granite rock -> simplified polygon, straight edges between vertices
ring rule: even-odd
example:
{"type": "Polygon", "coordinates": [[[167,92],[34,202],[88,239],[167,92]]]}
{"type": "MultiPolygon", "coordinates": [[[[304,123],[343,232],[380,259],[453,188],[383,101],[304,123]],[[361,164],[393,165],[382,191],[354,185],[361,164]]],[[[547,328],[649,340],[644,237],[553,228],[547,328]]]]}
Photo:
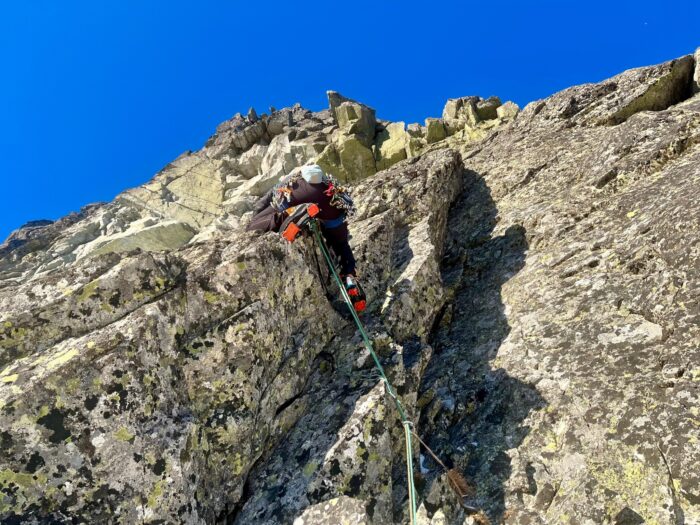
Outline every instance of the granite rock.
{"type": "Polygon", "coordinates": [[[288,245],[276,235],[244,232],[250,204],[282,174],[311,161],[323,162],[349,183],[358,209],[349,226],[369,309],[363,318],[375,348],[418,433],[449,467],[462,470],[473,488],[461,502],[450,491],[444,470],[421,445],[414,446],[420,524],[700,523],[700,400],[699,297],[700,95],[696,94],[697,60],[691,56],[628,71],[602,82],[572,87],[523,108],[470,97],[448,101],[442,119],[429,119],[425,130],[382,121],[369,127],[360,104],[331,91],[328,110],[312,112],[298,105],[264,115],[238,115],[221,125],[201,151],[185,153],[145,184],[58,220],[29,223],[0,246],[0,519],[9,523],[403,523],[407,522],[404,446],[396,412],[353,325],[320,287],[309,237],[288,245]],[[387,149],[395,133],[408,158],[387,149]]]}

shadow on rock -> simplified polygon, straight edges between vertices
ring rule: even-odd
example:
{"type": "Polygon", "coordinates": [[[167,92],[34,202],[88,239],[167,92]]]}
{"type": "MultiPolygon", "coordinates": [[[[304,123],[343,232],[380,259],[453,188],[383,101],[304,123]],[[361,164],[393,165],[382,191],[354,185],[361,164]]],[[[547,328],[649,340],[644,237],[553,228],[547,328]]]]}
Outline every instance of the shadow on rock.
{"type": "Polygon", "coordinates": [[[357,356],[356,344],[343,348],[340,340],[353,338],[352,329],[345,329],[339,335],[333,352],[322,352],[312,364],[313,370],[303,394],[281,410],[278,416],[290,421],[288,435],[273,449],[265,452],[249,477],[241,500],[235,509],[229,509],[224,523],[231,524],[261,523],[268,524],[292,523],[307,507],[347,494],[361,501],[367,516],[385,516],[391,513],[391,493],[368,491],[373,485],[392,487],[391,471],[392,443],[389,437],[398,417],[387,403],[383,387],[371,362],[364,356],[357,356]]]}
{"type": "MultiPolygon", "coordinates": [[[[510,376],[492,363],[511,330],[501,296],[501,287],[524,266],[528,246],[524,228],[519,225],[509,226],[502,235],[493,235],[497,222],[497,210],[483,178],[473,171],[465,171],[465,192],[451,211],[443,268],[443,279],[454,294],[433,334],[434,353],[423,380],[418,404],[423,407],[419,427],[431,447],[452,466],[461,469],[474,486],[474,494],[465,503],[485,510],[491,519],[499,523],[505,510],[506,491],[532,492],[534,483],[526,468],[520,473],[508,451],[515,450],[530,430],[523,422],[531,410],[544,407],[543,399],[534,387],[510,376]]],[[[440,468],[422,451],[424,456],[425,502],[429,513],[441,505],[437,481],[440,468]]]]}

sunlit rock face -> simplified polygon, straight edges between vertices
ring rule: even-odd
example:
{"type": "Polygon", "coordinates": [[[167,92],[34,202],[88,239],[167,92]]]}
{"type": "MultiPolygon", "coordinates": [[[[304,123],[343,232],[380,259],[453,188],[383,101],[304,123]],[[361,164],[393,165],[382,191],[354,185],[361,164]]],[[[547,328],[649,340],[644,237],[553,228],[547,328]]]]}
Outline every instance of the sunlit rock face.
{"type": "Polygon", "coordinates": [[[661,65],[635,69],[599,83],[576,86],[519,109],[511,102],[472,96],[447,100],[441,119],[428,119],[425,126],[379,120],[373,108],[329,91],[329,110],[314,112],[296,106],[258,116],[254,110],[222,123],[201,151],[184,153],[147,183],[56,221],[33,221],[12,234],[0,247],[0,518],[3,523],[233,523],[239,524],[404,523],[408,521],[405,450],[397,413],[352,322],[322,288],[309,236],[290,245],[276,235],[244,232],[254,202],[287,173],[315,161],[350,187],[359,210],[350,221],[353,246],[370,307],[362,319],[418,433],[448,466],[462,471],[474,488],[461,503],[450,490],[443,471],[422,446],[414,447],[421,524],[513,523],[700,523],[700,312],[698,302],[700,259],[700,101],[696,53],[661,65]]]}

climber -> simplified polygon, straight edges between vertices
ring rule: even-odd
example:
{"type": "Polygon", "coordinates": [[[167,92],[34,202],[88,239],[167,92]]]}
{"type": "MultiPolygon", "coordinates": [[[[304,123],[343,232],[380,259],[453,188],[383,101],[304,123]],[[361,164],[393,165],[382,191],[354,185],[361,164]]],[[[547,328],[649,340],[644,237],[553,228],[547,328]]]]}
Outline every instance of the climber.
{"type": "Polygon", "coordinates": [[[341,278],[357,312],[365,309],[365,301],[364,294],[357,281],[355,261],[349,242],[349,235],[346,217],[354,212],[353,202],[345,189],[339,186],[333,178],[323,172],[319,165],[307,165],[285,177],[256,203],[254,210],[255,214],[248,226],[247,230],[270,231],[279,231],[288,216],[293,213],[294,208],[306,203],[314,203],[320,209],[316,217],[320,223],[322,232],[327,244],[339,260],[341,278]]]}

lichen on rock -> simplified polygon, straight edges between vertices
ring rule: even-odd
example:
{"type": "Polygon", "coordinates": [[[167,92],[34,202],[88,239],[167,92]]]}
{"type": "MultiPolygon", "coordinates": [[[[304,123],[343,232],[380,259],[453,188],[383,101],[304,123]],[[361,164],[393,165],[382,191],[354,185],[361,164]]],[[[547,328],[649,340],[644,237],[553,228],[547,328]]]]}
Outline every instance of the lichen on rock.
{"type": "Polygon", "coordinates": [[[599,83],[575,86],[519,109],[496,98],[465,97],[448,100],[441,119],[427,119],[425,127],[377,120],[373,109],[330,91],[328,110],[312,112],[298,105],[258,116],[254,110],[221,124],[200,152],[183,154],[146,184],[59,220],[31,222],[0,246],[0,521],[11,523],[339,523],[405,523],[407,519],[405,448],[397,414],[353,323],[341,314],[319,284],[310,237],[290,245],[276,235],[245,232],[252,203],[286,173],[315,161],[349,185],[358,210],[350,222],[352,245],[370,305],[363,319],[375,348],[418,433],[447,466],[465,473],[471,489],[461,503],[452,493],[444,470],[421,445],[413,444],[420,524],[498,523],[696,523],[700,521],[698,316],[700,97],[696,94],[697,58],[689,57],[626,72],[599,83]]]}

